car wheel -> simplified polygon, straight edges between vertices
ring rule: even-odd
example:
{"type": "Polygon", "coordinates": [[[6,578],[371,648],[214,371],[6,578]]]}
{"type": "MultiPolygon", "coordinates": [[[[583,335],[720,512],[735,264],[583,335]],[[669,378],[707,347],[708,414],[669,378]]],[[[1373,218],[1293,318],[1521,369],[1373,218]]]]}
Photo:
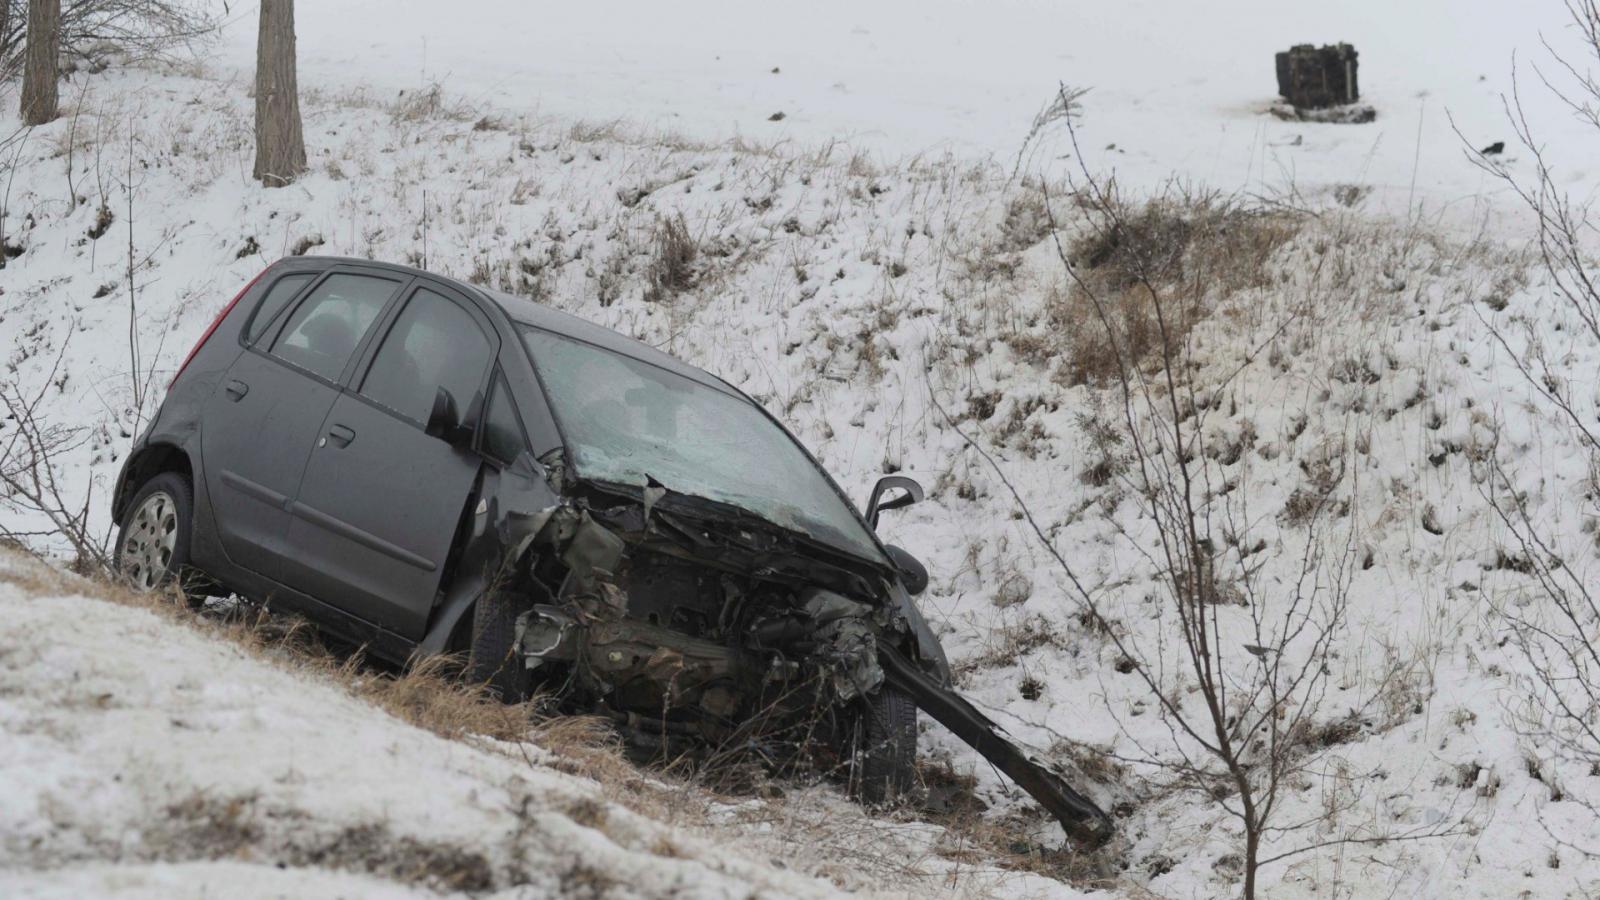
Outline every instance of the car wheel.
{"type": "MultiPolygon", "coordinates": [[[[120,579],[137,593],[154,593],[175,584],[188,565],[192,522],[192,492],[187,480],[177,473],[168,472],[155,476],[143,485],[125,510],[114,553],[114,562],[120,579]]],[[[191,606],[197,605],[196,599],[190,599],[191,606]]]]}
{"type": "Polygon", "coordinates": [[[471,647],[467,676],[471,683],[484,685],[494,694],[507,703],[524,702],[531,694],[532,674],[524,665],[516,646],[516,620],[532,604],[527,598],[514,592],[490,590],[476,602],[473,615],[471,647]]]}
{"type": "Polygon", "coordinates": [[[917,708],[910,695],[886,683],[875,693],[865,698],[856,730],[857,745],[855,749],[857,790],[862,801],[871,804],[897,801],[910,795],[915,787],[915,761],[917,742],[917,708]]]}

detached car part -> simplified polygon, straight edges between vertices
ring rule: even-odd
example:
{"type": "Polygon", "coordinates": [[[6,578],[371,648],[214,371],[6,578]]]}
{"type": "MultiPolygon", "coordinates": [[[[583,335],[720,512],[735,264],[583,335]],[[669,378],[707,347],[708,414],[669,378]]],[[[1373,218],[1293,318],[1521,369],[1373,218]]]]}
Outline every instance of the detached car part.
{"type": "Polygon", "coordinates": [[[908,693],[921,709],[933,717],[1019,785],[1057,819],[1070,838],[1091,845],[1103,844],[1114,834],[1114,823],[1104,811],[1040,762],[1028,756],[1003,736],[1000,728],[953,690],[941,684],[916,667],[891,646],[880,646],[882,663],[889,682],[908,693]]]}

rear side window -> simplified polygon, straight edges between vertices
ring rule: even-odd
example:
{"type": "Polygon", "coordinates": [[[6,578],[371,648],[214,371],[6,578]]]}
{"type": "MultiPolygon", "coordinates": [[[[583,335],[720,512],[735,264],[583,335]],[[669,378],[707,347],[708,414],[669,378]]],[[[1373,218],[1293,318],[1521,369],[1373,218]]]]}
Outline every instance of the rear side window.
{"type": "Polygon", "coordinates": [[[509,464],[528,447],[523,428],[503,375],[496,375],[485,417],[482,444],[483,453],[509,464]]]}
{"type": "Polygon", "coordinates": [[[289,300],[293,298],[314,277],[313,273],[287,275],[274,282],[269,291],[254,311],[246,332],[246,342],[253,343],[261,336],[289,300]]]}
{"type": "Polygon", "coordinates": [[[370,276],[340,273],[330,276],[315,288],[296,308],[270,351],[275,356],[331,381],[337,380],[356,347],[401,283],[396,281],[370,276]]]}
{"type": "Polygon", "coordinates": [[[412,295],[379,348],[359,391],[362,395],[418,423],[426,423],[439,387],[449,390],[459,412],[464,416],[481,384],[491,357],[491,344],[469,311],[443,296],[422,288],[412,295]]]}

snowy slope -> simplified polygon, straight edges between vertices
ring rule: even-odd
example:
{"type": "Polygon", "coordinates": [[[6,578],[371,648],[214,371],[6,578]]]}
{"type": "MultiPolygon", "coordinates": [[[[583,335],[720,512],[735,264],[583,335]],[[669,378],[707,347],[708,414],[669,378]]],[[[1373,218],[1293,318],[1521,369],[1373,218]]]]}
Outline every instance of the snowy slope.
{"type": "Polygon", "coordinates": [[[190,628],[163,613],[106,600],[103,589],[51,573],[8,552],[0,558],[0,607],[7,621],[0,645],[0,893],[5,896],[314,897],[552,896],[813,897],[872,885],[890,897],[921,881],[944,882],[975,892],[1051,889],[1042,879],[975,869],[948,873],[924,861],[937,830],[869,821],[835,798],[805,796],[773,804],[719,802],[689,787],[594,780],[561,772],[561,757],[537,745],[440,738],[375,709],[269,643],[254,651],[228,638],[222,626],[190,628]],[[830,848],[842,833],[870,824],[878,836],[830,848]]]}
{"type": "MultiPolygon", "coordinates": [[[[583,805],[605,802],[580,782],[410,729],[327,686],[280,671],[221,641],[163,622],[154,614],[72,594],[40,596],[9,580],[2,596],[6,614],[3,722],[7,738],[0,763],[4,868],[14,870],[7,893],[57,882],[63,889],[161,885],[169,867],[231,855],[265,870],[286,859],[308,869],[288,884],[259,883],[263,889],[324,892],[372,887],[328,876],[320,868],[349,868],[365,849],[375,869],[426,887],[475,889],[527,880],[538,892],[565,892],[598,877],[648,893],[674,889],[708,896],[744,893],[746,884],[779,892],[821,893],[820,885],[732,860],[709,865],[707,848],[683,852],[667,845],[669,831],[640,822],[610,804],[578,823],[583,805]],[[134,863],[65,878],[51,873],[86,863],[134,863]]],[[[198,866],[166,882],[196,897],[257,876],[226,866],[198,866]]]]}
{"type": "MultiPolygon", "coordinates": [[[[596,126],[479,103],[452,90],[339,87],[307,24],[302,40],[324,83],[303,100],[314,171],[287,190],[264,192],[249,182],[249,107],[240,82],[116,68],[89,82],[81,114],[32,132],[17,153],[5,231],[27,250],[0,273],[0,340],[10,377],[49,396],[48,415],[87,440],[66,459],[72,496],[104,492],[141,416],[128,373],[127,192],[131,180],[141,350],[158,386],[218,307],[268,260],[299,247],[409,262],[491,282],[630,333],[731,379],[787,420],[847,488],[861,494],[881,472],[909,470],[930,486],[930,501],[885,522],[888,538],[924,556],[935,578],[922,603],[949,646],[965,690],[1017,735],[1069,768],[1113,753],[1115,763],[1082,774],[1092,794],[1122,810],[1118,888],[1177,896],[1222,896],[1236,887],[1237,824],[1208,798],[1169,785],[1170,737],[1141,682],[1118,670],[1117,649],[1090,627],[996,474],[964,444],[931,397],[991,452],[1126,637],[1149,649],[1168,638],[1148,525],[1123,484],[1082,478],[1097,454],[1084,420],[1105,396],[1059,378],[1061,271],[1045,232],[1026,213],[1038,192],[1010,178],[1010,159],[879,164],[841,148],[698,143],[626,124],[596,126]],[[681,214],[700,246],[696,286],[662,302],[643,299],[657,222],[681,214]],[[91,240],[102,188],[114,221],[91,240]],[[68,147],[84,204],[67,204],[68,147]],[[129,123],[135,136],[132,177],[125,168],[129,123]],[[65,378],[48,383],[58,353],[65,378]]],[[[1526,671],[1497,609],[1530,601],[1529,578],[1505,562],[1515,551],[1484,496],[1483,460],[1493,457],[1514,474],[1578,571],[1593,571],[1595,548],[1581,530],[1585,462],[1484,325],[1529,326],[1532,340],[1556,350],[1574,386],[1593,385],[1600,363],[1502,232],[1486,243],[1351,215],[1326,199],[1272,261],[1272,282],[1237,294],[1196,332],[1197,383],[1216,388],[1201,416],[1216,484],[1231,483],[1266,585],[1292,584],[1296,562],[1311,545],[1350,562],[1348,615],[1327,660],[1331,686],[1316,719],[1330,738],[1288,798],[1286,820],[1310,824],[1270,841],[1269,855],[1341,837],[1364,840],[1291,856],[1263,872],[1272,896],[1559,896],[1594,883],[1600,868],[1561,841],[1600,845],[1600,830],[1580,801],[1596,797],[1596,776],[1519,735],[1514,710],[1526,671]],[[1345,513],[1314,534],[1284,511],[1330,460],[1339,462],[1345,513]]],[[[1017,832],[1050,832],[960,743],[928,727],[923,755],[976,777],[995,824],[1017,832]]],[[[1371,148],[1338,136],[1327,158],[1357,172],[1371,148]]],[[[1471,197],[1439,156],[1445,193],[1471,197]]],[[[1055,209],[1070,237],[1084,225],[1064,203],[1055,209]]],[[[1225,627],[1245,643],[1249,624],[1229,609],[1225,627]]],[[[1184,157],[1166,154],[1150,170],[1184,171],[1184,157]]],[[[1403,190],[1394,164],[1370,182],[1403,190]]],[[[1110,102],[1084,126],[1129,113],[1110,102]]],[[[1579,390],[1581,414],[1592,415],[1596,397],[1579,390]]],[[[1239,165],[1231,144],[1217,158],[1239,165]]],[[[1249,129],[1280,127],[1249,116],[1249,129]]]]}

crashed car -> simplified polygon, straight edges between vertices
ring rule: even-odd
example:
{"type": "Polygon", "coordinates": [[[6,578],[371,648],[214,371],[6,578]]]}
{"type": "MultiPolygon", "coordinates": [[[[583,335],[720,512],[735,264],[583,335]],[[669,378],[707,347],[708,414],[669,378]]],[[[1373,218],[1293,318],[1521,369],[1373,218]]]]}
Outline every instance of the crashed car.
{"type": "Polygon", "coordinates": [[[137,590],[158,590],[178,582],[191,597],[232,594],[293,612],[398,664],[437,653],[465,653],[468,676],[515,702],[540,689],[612,718],[628,739],[646,744],[690,741],[723,746],[780,739],[835,757],[859,796],[875,803],[912,790],[919,706],[1037,797],[1075,839],[1102,841],[1112,830],[1106,814],[1010,741],[952,688],[945,654],[912,599],[929,579],[912,554],[877,539],[879,514],[922,499],[921,487],[901,475],[881,479],[860,513],[810,454],[761,406],[722,380],[612,331],[524,299],[397,265],[299,256],[269,266],[222,310],[175,373],[161,408],[124,463],[113,494],[118,571],[137,590]]]}

